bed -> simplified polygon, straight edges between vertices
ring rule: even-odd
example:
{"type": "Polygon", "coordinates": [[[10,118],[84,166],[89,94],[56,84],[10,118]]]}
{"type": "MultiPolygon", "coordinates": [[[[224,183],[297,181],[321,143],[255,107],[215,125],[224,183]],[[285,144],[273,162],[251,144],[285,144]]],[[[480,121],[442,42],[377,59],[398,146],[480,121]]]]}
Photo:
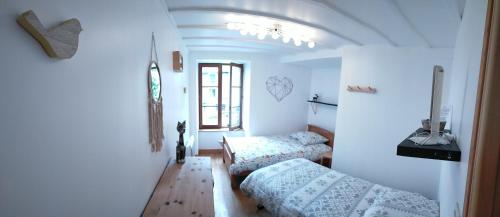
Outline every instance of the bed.
{"type": "Polygon", "coordinates": [[[285,161],[254,171],[242,182],[240,187],[243,193],[253,198],[275,216],[286,217],[398,217],[439,217],[439,206],[437,202],[426,198],[419,194],[402,191],[379,185],[357,178],[340,173],[304,159],[298,159],[285,161]]]}
{"type": "Polygon", "coordinates": [[[334,134],[328,130],[312,125],[308,125],[307,130],[318,134],[328,139],[328,141],[322,144],[302,145],[296,140],[286,135],[282,135],[262,137],[223,137],[223,161],[227,168],[230,176],[232,188],[237,188],[239,181],[255,170],[283,161],[296,158],[305,158],[310,160],[319,162],[323,154],[332,152],[334,134]]]}

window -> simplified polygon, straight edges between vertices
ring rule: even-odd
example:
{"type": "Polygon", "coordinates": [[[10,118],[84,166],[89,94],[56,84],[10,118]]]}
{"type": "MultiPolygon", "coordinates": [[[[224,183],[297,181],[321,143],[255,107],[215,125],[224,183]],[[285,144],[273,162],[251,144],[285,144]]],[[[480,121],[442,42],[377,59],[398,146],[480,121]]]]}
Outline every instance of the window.
{"type": "Polygon", "coordinates": [[[199,129],[219,129],[223,128],[236,129],[241,128],[242,111],[243,65],[232,63],[228,64],[208,63],[199,63],[199,129]]]}

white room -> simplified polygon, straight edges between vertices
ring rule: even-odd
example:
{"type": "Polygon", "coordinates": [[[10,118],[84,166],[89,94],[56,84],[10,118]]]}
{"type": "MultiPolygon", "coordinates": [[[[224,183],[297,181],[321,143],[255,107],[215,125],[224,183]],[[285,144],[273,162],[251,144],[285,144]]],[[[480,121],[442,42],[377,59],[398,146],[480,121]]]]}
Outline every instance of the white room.
{"type": "Polygon", "coordinates": [[[497,188],[499,173],[498,114],[498,41],[500,0],[435,0],[415,1],[393,0],[370,1],[366,0],[224,0],[68,1],[0,0],[0,105],[0,217],[182,216],[253,217],[293,216],[408,217],[453,217],[498,216],[500,192],[497,188]]]}

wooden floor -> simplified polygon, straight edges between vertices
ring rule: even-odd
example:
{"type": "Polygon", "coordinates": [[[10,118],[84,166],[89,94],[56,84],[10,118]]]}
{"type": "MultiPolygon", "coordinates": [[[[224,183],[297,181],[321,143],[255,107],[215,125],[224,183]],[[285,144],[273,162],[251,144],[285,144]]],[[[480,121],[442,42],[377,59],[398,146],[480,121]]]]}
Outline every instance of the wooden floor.
{"type": "Polygon", "coordinates": [[[255,201],[243,195],[239,189],[232,189],[230,185],[230,181],[229,177],[228,172],[222,161],[222,154],[206,154],[200,156],[210,156],[212,159],[212,168],[214,180],[214,195],[215,211],[216,217],[270,217],[271,215],[265,210],[259,210],[257,209],[255,201]]]}
{"type": "Polygon", "coordinates": [[[165,170],[153,193],[151,198],[144,211],[142,217],[190,216],[195,217],[215,217],[213,189],[214,185],[213,173],[211,161],[211,157],[187,157],[183,164],[174,163],[165,170]]]}

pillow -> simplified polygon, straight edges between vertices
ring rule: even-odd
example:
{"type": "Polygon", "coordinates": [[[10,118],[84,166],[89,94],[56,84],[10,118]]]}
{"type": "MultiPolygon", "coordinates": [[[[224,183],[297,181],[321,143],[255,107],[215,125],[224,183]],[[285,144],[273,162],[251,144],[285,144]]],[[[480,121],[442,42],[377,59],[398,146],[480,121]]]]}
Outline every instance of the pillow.
{"type": "Polygon", "coordinates": [[[438,201],[430,200],[419,194],[391,189],[384,194],[380,195],[374,202],[372,206],[365,211],[364,217],[398,217],[402,216],[409,217],[439,217],[440,214],[438,201]]]}
{"type": "Polygon", "coordinates": [[[306,145],[319,144],[328,142],[328,139],[316,133],[308,131],[299,131],[301,132],[297,132],[290,135],[290,137],[297,139],[301,144],[306,145]]]}

